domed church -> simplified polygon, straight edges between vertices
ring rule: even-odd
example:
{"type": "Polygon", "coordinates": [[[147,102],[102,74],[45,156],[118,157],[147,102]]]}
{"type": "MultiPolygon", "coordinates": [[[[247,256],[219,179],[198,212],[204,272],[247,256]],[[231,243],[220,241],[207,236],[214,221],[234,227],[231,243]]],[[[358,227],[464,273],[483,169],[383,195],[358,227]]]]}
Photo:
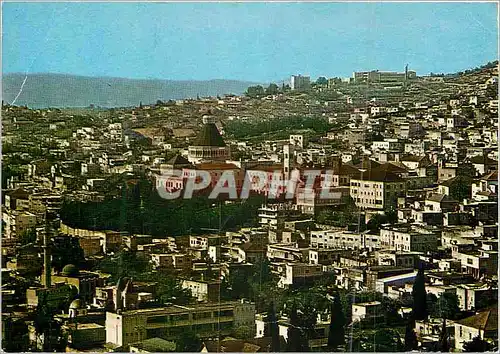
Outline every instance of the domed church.
{"type": "Polygon", "coordinates": [[[208,116],[203,116],[203,126],[196,139],[193,145],[188,147],[188,158],[189,162],[193,163],[210,162],[215,161],[220,162],[224,162],[230,158],[230,149],[225,143],[213,119],[208,116]]]}

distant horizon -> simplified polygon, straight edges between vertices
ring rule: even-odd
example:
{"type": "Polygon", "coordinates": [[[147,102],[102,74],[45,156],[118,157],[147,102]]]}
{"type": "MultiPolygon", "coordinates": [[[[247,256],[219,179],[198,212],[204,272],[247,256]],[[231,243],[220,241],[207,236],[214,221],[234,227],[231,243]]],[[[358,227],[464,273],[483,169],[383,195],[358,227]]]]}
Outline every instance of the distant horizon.
{"type": "MultiPolygon", "coordinates": [[[[143,81],[153,80],[164,81],[173,81],[180,82],[199,81],[203,82],[210,81],[233,81],[255,83],[261,83],[257,81],[244,80],[229,78],[219,78],[197,79],[193,78],[181,79],[177,79],[153,77],[126,77],[122,76],[96,75],[86,75],[69,73],[55,72],[31,72],[27,74],[24,72],[3,72],[3,75],[29,75],[51,75],[70,76],[90,78],[96,78],[119,79],[143,81]]],[[[455,71],[435,72],[421,73],[417,71],[417,76],[429,76],[430,73],[437,74],[443,74],[447,75],[474,69],[485,65],[490,62],[494,62],[499,60],[497,57],[475,66],[472,66],[455,71]]],[[[309,75],[302,73],[291,73],[289,76],[279,80],[267,80],[266,83],[275,83],[290,80],[291,75],[298,75],[309,76],[309,75]]],[[[381,68],[372,68],[360,70],[358,71],[370,71],[374,70],[385,71],[404,72],[404,70],[388,70],[381,68]]],[[[338,76],[327,76],[321,75],[316,77],[311,76],[311,81],[323,76],[327,78],[340,77],[338,76]]],[[[339,78],[347,78],[352,77],[353,70],[350,76],[342,76],[339,78]]],[[[408,69],[414,70],[409,64],[408,69]]]]}
{"type": "Polygon", "coordinates": [[[461,2],[419,3],[370,2],[215,2],[181,3],[111,2],[107,3],[57,2],[4,2],[2,15],[3,27],[2,60],[4,73],[49,73],[91,77],[108,77],[151,80],[193,81],[226,80],[257,82],[281,82],[296,74],[318,77],[350,77],[354,71],[380,70],[402,72],[406,64],[420,75],[457,72],[482,65],[498,56],[497,2],[461,2]]]}
{"type": "MultiPolygon", "coordinates": [[[[201,79],[172,79],[166,78],[148,77],[136,78],[115,76],[101,75],[96,76],[90,75],[74,74],[70,73],[52,72],[31,72],[27,74],[24,72],[4,72],[3,75],[26,75],[28,76],[39,75],[69,76],[80,77],[84,78],[107,79],[122,79],[126,80],[149,81],[155,81],[153,80],[162,81],[174,81],[179,82],[200,81],[204,82],[209,81],[230,81],[247,82],[252,83],[252,81],[227,78],[223,78],[201,79]]],[[[272,81],[269,81],[270,84],[272,81]]]]}

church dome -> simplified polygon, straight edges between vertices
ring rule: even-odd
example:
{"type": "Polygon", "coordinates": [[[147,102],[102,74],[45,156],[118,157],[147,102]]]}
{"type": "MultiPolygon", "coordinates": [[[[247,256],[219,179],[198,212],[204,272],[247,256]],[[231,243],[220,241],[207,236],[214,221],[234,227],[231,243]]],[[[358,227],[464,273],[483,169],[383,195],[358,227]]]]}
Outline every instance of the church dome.
{"type": "Polygon", "coordinates": [[[202,128],[198,135],[196,140],[193,146],[199,146],[220,147],[225,147],[226,145],[215,124],[213,123],[206,123],[202,128]]]}
{"type": "Polygon", "coordinates": [[[62,270],[62,275],[65,276],[75,276],[79,275],[79,270],[76,266],[72,264],[69,264],[65,266],[64,267],[62,270]]]}

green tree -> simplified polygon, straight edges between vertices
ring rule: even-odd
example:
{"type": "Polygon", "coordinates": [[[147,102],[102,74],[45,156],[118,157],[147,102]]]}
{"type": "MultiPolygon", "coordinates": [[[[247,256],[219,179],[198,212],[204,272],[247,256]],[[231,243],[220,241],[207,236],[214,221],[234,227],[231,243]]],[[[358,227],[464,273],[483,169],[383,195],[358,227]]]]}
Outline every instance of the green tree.
{"type": "Polygon", "coordinates": [[[456,294],[450,293],[445,292],[439,297],[433,307],[433,316],[435,317],[447,319],[455,319],[456,315],[460,312],[458,296],[456,294]]]}
{"type": "Polygon", "coordinates": [[[256,85],[258,86],[252,86],[248,87],[246,94],[249,97],[253,98],[257,98],[263,96],[265,93],[264,88],[260,85],[256,85]]]}
{"type": "Polygon", "coordinates": [[[392,299],[388,297],[383,296],[379,301],[381,301],[381,305],[383,309],[382,311],[384,315],[385,325],[395,325],[402,322],[402,317],[399,315],[398,310],[401,306],[401,303],[397,300],[392,299]]]}
{"type": "Polygon", "coordinates": [[[489,351],[492,349],[492,345],[488,342],[482,339],[478,336],[475,336],[472,341],[466,342],[464,343],[463,348],[463,352],[484,352],[489,351]]]}
{"type": "Polygon", "coordinates": [[[467,198],[471,198],[472,192],[472,179],[470,176],[474,176],[475,172],[476,171],[470,172],[473,173],[469,176],[458,176],[456,179],[455,183],[452,184],[450,188],[450,197],[460,202],[467,198]]]}
{"type": "Polygon", "coordinates": [[[279,86],[274,83],[272,83],[266,88],[265,93],[268,95],[273,95],[278,93],[279,91],[279,86]]]}
{"type": "MultiPolygon", "coordinates": [[[[371,330],[357,330],[352,339],[352,351],[359,352],[400,352],[404,350],[404,346],[397,331],[389,328],[384,328],[375,331],[371,330]]],[[[350,343],[347,343],[346,348],[348,351],[350,348],[350,343]]]]}
{"type": "Polygon", "coordinates": [[[235,328],[231,334],[233,338],[245,340],[246,339],[251,339],[252,337],[252,331],[250,327],[248,326],[240,326],[236,328],[235,328]]]}
{"type": "MultiPolygon", "coordinates": [[[[137,279],[140,277],[144,279],[150,277],[151,267],[147,258],[133,251],[121,250],[112,257],[108,257],[99,264],[97,268],[104,272],[112,275],[112,280],[115,281],[122,277],[127,277],[137,279]]],[[[163,280],[158,278],[153,280],[154,281],[163,280]]]]}
{"type": "Polygon", "coordinates": [[[183,305],[188,304],[192,302],[192,294],[190,290],[182,287],[181,282],[179,279],[172,275],[165,275],[163,274],[159,276],[153,272],[151,274],[151,278],[145,278],[149,281],[157,281],[156,295],[159,302],[164,303],[171,302],[179,305],[183,305]]]}
{"type": "Polygon", "coordinates": [[[387,223],[393,224],[397,222],[397,213],[394,211],[387,211],[383,214],[374,214],[370,219],[367,224],[367,228],[371,231],[374,232],[379,231],[382,225],[385,224],[389,224],[387,223]]]}
{"type": "Polygon", "coordinates": [[[231,269],[227,279],[227,282],[229,293],[230,298],[236,299],[241,298],[249,298],[251,291],[249,283],[249,277],[250,273],[248,269],[241,268],[231,269]]]}
{"type": "Polygon", "coordinates": [[[86,263],[83,250],[79,243],[78,238],[74,237],[67,236],[63,237],[58,237],[54,238],[51,248],[52,258],[52,265],[57,271],[61,271],[63,267],[69,264],[73,264],[79,268],[85,267],[86,263]]]}
{"type": "Polygon", "coordinates": [[[404,347],[400,337],[397,331],[390,329],[381,329],[376,332],[374,337],[374,341],[375,345],[374,351],[381,352],[398,352],[403,351],[404,347]]]}
{"type": "Polygon", "coordinates": [[[128,276],[138,281],[151,282],[156,282],[156,299],[161,303],[173,303],[179,305],[185,305],[191,303],[193,300],[191,290],[182,287],[181,281],[175,274],[165,270],[157,271],[150,271],[150,264],[143,263],[145,259],[141,257],[141,261],[136,261],[137,266],[135,271],[128,270],[128,276]]]}
{"type": "Polygon", "coordinates": [[[316,84],[319,85],[327,85],[328,83],[328,82],[327,78],[323,77],[319,77],[316,81],[316,84]]]}
{"type": "Polygon", "coordinates": [[[34,326],[37,337],[43,338],[43,347],[42,351],[47,352],[55,351],[56,352],[65,351],[67,343],[67,339],[62,331],[61,325],[58,321],[54,321],[55,309],[51,308],[47,305],[46,300],[42,298],[41,303],[37,308],[36,313],[35,311],[34,326]]]}
{"type": "Polygon", "coordinates": [[[423,320],[427,319],[428,315],[427,304],[427,296],[425,288],[425,277],[423,268],[420,268],[415,279],[413,286],[412,292],[413,304],[412,311],[412,315],[415,320],[423,320]]]}
{"type": "Polygon", "coordinates": [[[10,317],[4,316],[4,337],[2,341],[2,349],[8,352],[27,352],[29,348],[28,347],[29,342],[28,333],[28,328],[25,322],[20,320],[15,320],[10,317]]]}
{"type": "Polygon", "coordinates": [[[329,327],[328,344],[328,348],[334,352],[340,346],[345,344],[345,327],[346,321],[345,316],[343,312],[342,307],[339,296],[335,295],[332,302],[330,311],[331,315],[330,323],[329,327]]]}
{"type": "Polygon", "coordinates": [[[199,352],[201,349],[202,343],[199,337],[192,330],[186,330],[188,331],[183,331],[175,341],[176,343],[176,352],[199,352]]]}
{"type": "Polygon", "coordinates": [[[24,231],[20,234],[19,239],[21,243],[21,245],[27,245],[27,244],[35,242],[37,238],[36,230],[35,228],[31,228],[24,231]]]}

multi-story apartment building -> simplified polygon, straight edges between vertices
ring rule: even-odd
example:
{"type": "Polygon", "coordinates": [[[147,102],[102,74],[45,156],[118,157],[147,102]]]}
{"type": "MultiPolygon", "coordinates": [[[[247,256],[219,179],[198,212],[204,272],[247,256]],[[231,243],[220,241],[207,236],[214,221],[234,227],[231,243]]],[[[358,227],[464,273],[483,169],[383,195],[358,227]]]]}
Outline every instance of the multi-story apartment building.
{"type": "Polygon", "coordinates": [[[190,290],[193,297],[194,297],[199,301],[204,301],[215,302],[219,301],[220,297],[220,289],[221,285],[220,281],[216,280],[207,280],[201,279],[197,280],[191,279],[183,279],[181,283],[182,288],[190,290]]]}
{"type": "Polygon", "coordinates": [[[437,249],[439,235],[435,232],[429,231],[422,229],[412,229],[412,227],[408,225],[399,225],[397,226],[385,226],[381,228],[380,235],[380,244],[382,248],[405,252],[425,252],[435,250],[437,249]]]}
{"type": "Polygon", "coordinates": [[[382,141],[374,141],[372,144],[372,149],[376,150],[391,151],[402,151],[404,148],[404,143],[399,140],[400,139],[394,138],[387,138],[382,141]]]}
{"type": "Polygon", "coordinates": [[[348,231],[332,229],[333,230],[326,230],[312,231],[310,243],[311,248],[316,248],[323,249],[321,248],[338,249],[376,249],[380,248],[380,239],[379,235],[375,235],[364,233],[348,232],[348,231]]]}
{"type": "Polygon", "coordinates": [[[296,204],[304,214],[314,215],[320,208],[329,206],[340,205],[345,197],[349,197],[349,187],[334,187],[329,189],[330,198],[323,198],[321,195],[321,190],[314,188],[308,188],[298,187],[296,195],[296,204]]]}
{"type": "Polygon", "coordinates": [[[295,244],[271,244],[267,246],[267,258],[272,262],[294,262],[306,260],[308,255],[308,248],[300,248],[295,244]]]}
{"type": "Polygon", "coordinates": [[[170,268],[184,270],[190,269],[192,266],[192,261],[188,254],[182,253],[163,253],[161,254],[152,254],[150,255],[153,265],[157,268],[170,268]]]}
{"type": "MultiPolygon", "coordinates": [[[[312,352],[318,352],[325,351],[327,348],[330,320],[330,316],[322,313],[317,315],[318,317],[314,329],[315,335],[314,333],[313,339],[308,339],[308,346],[312,352]]],[[[291,326],[290,319],[281,314],[277,319],[279,336],[283,338],[287,342],[289,341],[288,334],[290,333],[289,329],[291,326]]],[[[265,328],[269,325],[266,322],[266,314],[257,314],[255,319],[256,327],[256,338],[264,337],[265,328]]]]}
{"type": "Polygon", "coordinates": [[[363,209],[384,210],[397,207],[397,198],[403,196],[406,190],[406,184],[404,180],[396,174],[383,169],[373,169],[360,174],[358,178],[351,178],[350,183],[350,195],[353,199],[358,207],[363,209]]]}
{"type": "Polygon", "coordinates": [[[498,298],[498,287],[483,283],[477,284],[461,284],[457,285],[456,290],[456,294],[458,298],[459,303],[458,304],[461,310],[468,311],[481,309],[484,305],[488,303],[490,299],[498,298]]]}
{"type": "Polygon", "coordinates": [[[30,229],[35,227],[37,223],[37,219],[36,215],[29,212],[19,211],[16,210],[12,211],[7,210],[3,212],[2,219],[5,224],[3,232],[5,238],[15,238],[20,236],[24,232],[30,229]]]}
{"type": "Polygon", "coordinates": [[[463,272],[471,275],[478,279],[485,275],[488,276],[493,276],[497,274],[498,270],[498,252],[497,243],[492,244],[484,244],[478,249],[464,249],[456,245],[452,245],[452,256],[461,261],[461,267],[463,272]]]}
{"type": "Polygon", "coordinates": [[[309,264],[316,265],[320,264],[321,265],[330,265],[336,262],[339,262],[342,255],[346,254],[350,254],[351,252],[347,250],[331,249],[322,248],[320,249],[309,249],[309,264]]]}
{"type": "Polygon", "coordinates": [[[225,237],[227,236],[211,235],[206,235],[202,236],[190,236],[189,241],[189,243],[190,247],[195,248],[208,249],[209,246],[215,246],[219,245],[228,238],[225,237]]]}
{"type": "Polygon", "coordinates": [[[29,206],[29,199],[30,193],[25,190],[21,188],[19,188],[9,193],[5,193],[5,204],[4,202],[5,209],[20,210],[28,210],[29,206]]]}
{"type": "Polygon", "coordinates": [[[235,328],[242,326],[248,326],[253,332],[255,327],[255,304],[242,301],[233,301],[184,306],[172,305],[159,308],[150,308],[122,311],[118,313],[106,312],[106,342],[119,346],[124,346],[147,339],[157,337],[169,340],[175,339],[182,333],[188,330],[193,330],[202,338],[207,338],[219,335],[227,335],[235,328]]]}
{"type": "Polygon", "coordinates": [[[293,287],[300,286],[309,285],[323,276],[323,265],[318,265],[303,263],[288,263],[283,267],[284,272],[282,272],[278,285],[280,287],[293,287]]]}
{"type": "Polygon", "coordinates": [[[306,90],[310,88],[310,77],[308,76],[303,76],[299,74],[300,75],[292,75],[290,81],[290,86],[292,90],[301,91],[302,91],[306,90]]]}
{"type": "Polygon", "coordinates": [[[416,252],[407,252],[409,251],[404,252],[398,251],[385,250],[378,252],[378,264],[383,265],[400,266],[416,268],[419,264],[419,257],[420,253],[416,252]]]}
{"type": "Polygon", "coordinates": [[[354,83],[377,83],[381,84],[402,83],[410,79],[413,79],[417,77],[415,71],[410,71],[406,68],[405,72],[400,73],[396,72],[382,71],[376,70],[361,72],[353,72],[354,83]]]}
{"type": "Polygon", "coordinates": [[[282,241],[282,235],[286,221],[302,218],[297,206],[292,204],[275,204],[273,205],[264,205],[258,210],[259,222],[261,226],[268,229],[269,243],[276,243],[282,241]]]}

